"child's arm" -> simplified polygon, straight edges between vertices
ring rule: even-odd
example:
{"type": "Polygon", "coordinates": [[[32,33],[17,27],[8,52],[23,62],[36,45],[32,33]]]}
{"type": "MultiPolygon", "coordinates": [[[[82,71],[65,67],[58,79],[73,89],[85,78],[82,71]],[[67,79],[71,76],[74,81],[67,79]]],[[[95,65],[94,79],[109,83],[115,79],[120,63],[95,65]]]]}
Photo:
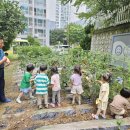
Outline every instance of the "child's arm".
{"type": "Polygon", "coordinates": [[[104,98],[104,97],[106,93],[106,91],[102,91],[102,95],[101,93],[102,96],[98,99],[101,100],[104,98]]]}
{"type": "Polygon", "coordinates": [[[100,80],[96,80],[96,82],[100,83],[102,86],[103,82],[100,80]]]}
{"type": "Polygon", "coordinates": [[[7,57],[5,55],[2,59],[1,61],[0,59],[0,65],[4,63],[5,61],[6,63],[7,57]]]}

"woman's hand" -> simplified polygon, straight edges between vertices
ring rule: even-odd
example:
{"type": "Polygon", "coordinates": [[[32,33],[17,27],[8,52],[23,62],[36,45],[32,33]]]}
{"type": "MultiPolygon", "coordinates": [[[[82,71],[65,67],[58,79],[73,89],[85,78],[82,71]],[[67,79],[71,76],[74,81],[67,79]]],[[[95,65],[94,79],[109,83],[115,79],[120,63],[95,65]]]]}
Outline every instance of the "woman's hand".
{"type": "Polygon", "coordinates": [[[6,63],[5,67],[9,66],[10,65],[10,61],[6,56],[6,60],[5,63],[6,63]]]}

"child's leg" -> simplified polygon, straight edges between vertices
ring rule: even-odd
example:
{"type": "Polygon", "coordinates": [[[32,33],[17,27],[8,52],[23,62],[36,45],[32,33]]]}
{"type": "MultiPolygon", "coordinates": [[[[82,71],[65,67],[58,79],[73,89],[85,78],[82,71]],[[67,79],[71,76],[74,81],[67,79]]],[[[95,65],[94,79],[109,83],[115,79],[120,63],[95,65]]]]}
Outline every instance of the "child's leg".
{"type": "Polygon", "coordinates": [[[76,104],[75,103],[76,94],[73,94],[72,104],[76,104]]]}
{"type": "Polygon", "coordinates": [[[101,112],[101,109],[99,107],[96,114],[92,114],[92,116],[93,118],[98,120],[100,118],[98,117],[101,112]]]}
{"type": "Polygon", "coordinates": [[[81,105],[81,96],[82,95],[78,94],[78,104],[81,105]]]}
{"type": "Polygon", "coordinates": [[[37,104],[40,109],[42,108],[42,95],[37,95],[37,104]]]}
{"type": "Polygon", "coordinates": [[[17,98],[16,101],[19,103],[21,103],[21,99],[20,101],[21,98],[24,94],[22,91],[17,98]]]}
{"type": "Polygon", "coordinates": [[[32,95],[32,90],[30,90],[29,93],[29,97],[32,99],[36,98],[32,95]]]}
{"type": "Polygon", "coordinates": [[[105,119],[106,115],[106,110],[103,110],[103,115],[102,115],[105,119]]]}
{"type": "Polygon", "coordinates": [[[99,114],[100,114],[102,110],[99,108],[98,109],[96,115],[99,116],[99,114]]]}
{"type": "Polygon", "coordinates": [[[52,91],[52,103],[55,104],[55,100],[57,92],[56,91],[52,91]]]}
{"type": "Polygon", "coordinates": [[[57,92],[58,104],[59,108],[61,105],[60,106],[61,101],[60,94],[60,90],[58,91],[57,92]]]}
{"type": "Polygon", "coordinates": [[[45,94],[44,97],[45,107],[48,108],[48,94],[45,94]]]}

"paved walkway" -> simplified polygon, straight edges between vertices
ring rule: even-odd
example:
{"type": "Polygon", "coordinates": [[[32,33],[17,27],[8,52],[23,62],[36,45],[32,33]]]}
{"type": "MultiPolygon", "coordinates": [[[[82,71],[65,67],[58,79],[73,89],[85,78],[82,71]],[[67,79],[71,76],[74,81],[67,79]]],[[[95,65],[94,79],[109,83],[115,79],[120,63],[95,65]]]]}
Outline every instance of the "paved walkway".
{"type": "Polygon", "coordinates": [[[44,126],[40,128],[36,129],[36,130],[130,130],[130,118],[125,118],[121,120],[98,120],[84,121],[71,123],[65,124],[52,125],[48,126],[44,126]],[[119,129],[118,128],[117,122],[121,122],[121,128],[119,129]]]}

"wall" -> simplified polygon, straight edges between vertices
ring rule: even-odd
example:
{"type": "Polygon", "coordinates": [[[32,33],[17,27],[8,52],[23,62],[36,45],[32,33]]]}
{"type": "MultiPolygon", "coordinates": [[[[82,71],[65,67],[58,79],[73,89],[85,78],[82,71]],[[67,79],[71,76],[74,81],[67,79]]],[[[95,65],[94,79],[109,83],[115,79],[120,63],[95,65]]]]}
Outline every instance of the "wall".
{"type": "Polygon", "coordinates": [[[112,36],[118,34],[126,33],[130,33],[130,23],[126,23],[128,24],[124,24],[113,27],[105,28],[106,29],[95,30],[95,31],[92,38],[91,45],[91,50],[94,51],[110,52],[111,52],[112,46],[112,36]]]}

